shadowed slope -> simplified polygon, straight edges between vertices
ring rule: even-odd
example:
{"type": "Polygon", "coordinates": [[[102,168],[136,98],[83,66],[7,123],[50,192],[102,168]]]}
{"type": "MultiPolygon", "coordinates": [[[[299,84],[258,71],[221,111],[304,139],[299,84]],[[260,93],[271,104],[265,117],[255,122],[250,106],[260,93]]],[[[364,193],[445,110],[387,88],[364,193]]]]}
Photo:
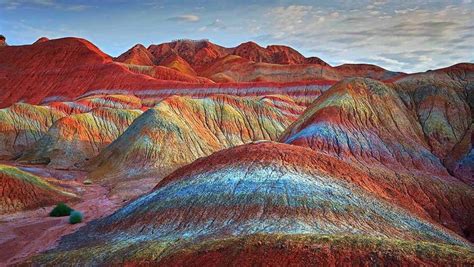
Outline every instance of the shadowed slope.
{"type": "Polygon", "coordinates": [[[427,143],[421,126],[418,122],[415,114],[408,109],[396,91],[382,83],[367,79],[350,79],[341,82],[334,86],[314,102],[296,122],[289,127],[281,139],[284,142],[311,148],[316,151],[332,155],[352,164],[370,174],[369,184],[376,185],[368,188],[375,193],[423,216],[427,216],[449,228],[471,239],[474,228],[474,190],[468,186],[449,175],[439,159],[430,151],[430,147],[427,143]]]}
{"type": "Polygon", "coordinates": [[[39,177],[11,166],[0,164],[0,214],[32,209],[44,206],[55,204],[59,202],[70,200],[76,197],[74,194],[64,191],[50,184],[39,177]]]}
{"type": "MultiPolygon", "coordinates": [[[[262,139],[273,140],[304,110],[288,98],[275,96],[247,98],[219,95],[201,99],[194,99],[187,97],[170,97],[165,99],[136,119],[128,129],[116,140],[91,161],[89,168],[93,172],[89,175],[94,179],[108,181],[115,186],[128,183],[129,177],[142,178],[149,176],[153,177],[152,185],[178,167],[187,164],[200,157],[205,156],[224,148],[262,139]]],[[[141,187],[146,185],[140,182],[141,187]]]]}
{"type": "Polygon", "coordinates": [[[317,235],[322,234],[347,235],[375,237],[446,243],[470,248],[468,244],[456,235],[376,197],[344,180],[340,175],[359,174],[358,170],[345,163],[306,148],[269,142],[261,142],[257,144],[248,144],[217,152],[208,157],[200,159],[176,171],[161,181],[152,192],[135,200],[111,215],[90,224],[62,240],[57,248],[38,260],[42,263],[55,263],[65,259],[74,264],[111,264],[127,260],[131,262],[144,256],[145,260],[159,261],[162,256],[175,251],[172,246],[185,242],[198,242],[257,234],[292,235],[298,241],[297,235],[317,235]]]}

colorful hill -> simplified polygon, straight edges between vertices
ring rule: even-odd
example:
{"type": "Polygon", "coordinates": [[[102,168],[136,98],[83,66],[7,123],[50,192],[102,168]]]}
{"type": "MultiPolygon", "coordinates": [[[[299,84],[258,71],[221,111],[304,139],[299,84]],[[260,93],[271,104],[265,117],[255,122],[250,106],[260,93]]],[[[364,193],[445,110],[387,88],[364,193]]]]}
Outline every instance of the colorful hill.
{"type": "Polygon", "coordinates": [[[92,179],[105,182],[120,191],[126,193],[135,190],[135,194],[145,192],[161,179],[177,168],[187,164],[200,157],[209,155],[219,150],[257,140],[276,140],[281,132],[302,113],[303,108],[288,98],[276,96],[245,98],[222,95],[218,95],[202,99],[194,99],[187,97],[170,97],[165,99],[136,119],[124,133],[115,141],[100,152],[98,156],[90,161],[88,168],[92,179]],[[133,182],[135,179],[152,178],[149,182],[133,182]],[[119,189],[124,186],[128,190],[119,189]]]}
{"type": "Polygon", "coordinates": [[[408,76],[396,81],[396,89],[410,108],[417,115],[427,141],[433,153],[441,159],[452,174],[460,179],[464,180],[472,185],[474,181],[472,169],[472,137],[472,128],[474,109],[474,92],[472,84],[474,83],[474,64],[458,64],[447,68],[408,76]]]}
{"type": "Polygon", "coordinates": [[[447,174],[439,159],[431,153],[430,148],[424,139],[424,134],[415,116],[408,110],[396,91],[384,84],[370,79],[355,78],[342,81],[332,87],[317,99],[305,112],[286,132],[282,138],[283,142],[309,147],[332,154],[346,160],[394,166],[394,168],[409,169],[414,169],[442,175],[447,174]]]}
{"type": "MultiPolygon", "coordinates": [[[[329,84],[346,77],[361,76],[379,79],[394,79],[403,75],[399,73],[394,73],[375,66],[355,65],[349,68],[332,67],[318,58],[305,58],[293,48],[275,45],[264,48],[254,43],[245,43],[234,48],[225,48],[207,41],[181,40],[148,47],[137,45],[115,59],[107,55],[87,40],[76,38],[65,38],[52,40],[42,38],[32,45],[12,46],[2,46],[0,52],[0,90],[5,93],[0,96],[0,108],[7,107],[18,102],[36,104],[63,101],[73,101],[77,98],[94,94],[125,94],[136,95],[144,100],[152,95],[166,94],[171,89],[176,95],[182,90],[218,90],[222,93],[243,95],[248,92],[242,88],[256,89],[266,87],[272,90],[271,94],[294,95],[293,91],[294,83],[300,83],[299,86],[329,84]]],[[[307,97],[314,101],[314,94],[296,96],[307,97]]],[[[299,89],[300,94],[306,92],[299,89]]]]}
{"type": "Polygon", "coordinates": [[[4,109],[0,109],[0,159],[12,159],[20,156],[23,151],[29,148],[44,135],[52,124],[58,119],[67,115],[66,112],[47,106],[38,106],[21,103],[18,103],[4,109]]]}
{"type": "Polygon", "coordinates": [[[19,161],[23,162],[48,164],[49,168],[72,169],[80,168],[89,160],[96,156],[104,148],[111,143],[122,134],[133,121],[137,117],[142,114],[142,110],[112,109],[114,108],[95,108],[89,112],[67,116],[56,121],[43,136],[20,157],[19,161]]]}
{"type": "Polygon", "coordinates": [[[440,159],[432,151],[418,118],[406,105],[395,89],[370,79],[355,78],[339,82],[315,101],[296,122],[287,129],[280,140],[287,143],[310,148],[319,153],[323,152],[351,164],[367,173],[368,180],[353,180],[359,185],[422,216],[426,216],[472,240],[472,232],[474,228],[472,213],[474,208],[474,189],[450,175],[440,159]]]}
{"type": "MultiPolygon", "coordinates": [[[[165,259],[177,264],[195,250],[206,244],[206,248],[198,258],[205,257],[222,260],[214,249],[220,247],[228,251],[240,250],[231,242],[239,242],[239,237],[244,239],[249,235],[259,235],[248,238],[257,244],[256,251],[267,251],[269,255],[294,252],[294,262],[302,262],[307,248],[302,247],[302,240],[314,240],[304,243],[308,246],[319,246],[339,240],[354,240],[347,247],[360,247],[362,242],[366,243],[365,247],[352,254],[355,260],[361,260],[371,253],[379,256],[385,247],[393,247],[396,243],[413,247],[420,245],[436,251],[449,251],[447,255],[440,254],[433,261],[448,260],[450,255],[456,255],[456,251],[466,251],[465,257],[456,256],[462,262],[472,262],[472,251],[470,245],[457,235],[443,228],[355,186],[341,176],[358,173],[357,169],[332,157],[301,147],[262,141],[256,144],[248,144],[218,152],[179,169],[161,181],[153,191],[133,201],[109,216],[89,224],[77,232],[62,239],[57,248],[35,260],[42,264],[53,264],[67,260],[72,264],[88,265],[124,263],[137,264],[144,262],[158,264],[165,259]],[[336,235],[335,240],[328,239],[325,235],[336,235]],[[275,247],[279,247],[283,251],[276,254],[275,247]],[[192,244],[192,250],[185,249],[187,244],[192,244]],[[288,242],[278,242],[279,237],[288,242]],[[179,246],[185,246],[184,250],[179,250],[179,246]]],[[[423,257],[420,250],[410,251],[405,261],[411,262],[423,257]]],[[[330,258],[338,256],[338,249],[323,252],[317,249],[311,255],[329,254],[330,258]]],[[[243,255],[242,261],[251,262],[256,252],[243,255]]],[[[382,256],[374,258],[381,264],[382,256]]]]}
{"type": "MultiPolygon", "coordinates": [[[[107,88],[112,89],[126,89],[130,90],[140,88],[163,85],[163,82],[145,75],[135,74],[120,64],[113,62],[112,58],[101,51],[91,43],[83,39],[75,38],[63,38],[22,46],[7,46],[0,49],[0,88],[3,93],[0,96],[0,107],[5,107],[20,101],[36,104],[44,102],[71,100],[92,89],[107,88]]],[[[177,83],[173,81],[167,81],[168,85],[177,83]]]]}
{"type": "Polygon", "coordinates": [[[59,188],[47,182],[40,177],[21,170],[15,167],[6,165],[0,164],[0,214],[22,211],[55,204],[66,201],[76,199],[75,195],[59,188]]]}
{"type": "MultiPolygon", "coordinates": [[[[113,135],[113,133],[105,131],[110,129],[106,127],[100,128],[106,124],[100,124],[95,127],[95,133],[91,136],[92,131],[86,131],[85,128],[90,128],[90,124],[98,123],[97,121],[89,122],[88,126],[76,128],[79,124],[69,125],[64,125],[59,133],[57,128],[50,129],[53,124],[60,119],[70,115],[74,117],[75,114],[85,113],[99,107],[118,109],[110,113],[122,114],[119,109],[141,109],[142,105],[141,100],[136,97],[125,95],[94,95],[96,96],[85,97],[73,102],[52,102],[47,105],[33,105],[21,103],[14,104],[8,108],[0,109],[0,159],[14,159],[20,157],[25,151],[34,147],[35,143],[42,139],[47,132],[56,137],[44,137],[56,140],[64,138],[69,141],[74,132],[81,132],[89,139],[96,137],[102,138],[106,135],[113,135]],[[67,136],[60,136],[63,134],[67,136]]],[[[96,118],[101,115],[106,115],[106,112],[102,113],[96,112],[94,118],[96,118]]],[[[71,123],[74,119],[66,120],[71,123]]],[[[120,130],[127,127],[121,126],[120,130]]],[[[83,119],[86,116],[78,116],[83,119]]],[[[101,118],[100,120],[105,120],[108,118],[101,118]]],[[[63,149],[60,145],[59,150],[63,149]]]]}

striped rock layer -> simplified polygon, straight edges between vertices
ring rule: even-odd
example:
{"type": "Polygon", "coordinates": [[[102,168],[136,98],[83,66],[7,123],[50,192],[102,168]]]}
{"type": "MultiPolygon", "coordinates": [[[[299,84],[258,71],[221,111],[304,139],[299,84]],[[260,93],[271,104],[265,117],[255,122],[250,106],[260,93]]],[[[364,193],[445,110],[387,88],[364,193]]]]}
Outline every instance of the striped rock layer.
{"type": "Polygon", "coordinates": [[[71,101],[92,91],[103,91],[111,95],[121,90],[129,94],[133,94],[147,99],[150,91],[173,90],[178,92],[182,89],[200,89],[202,97],[206,90],[224,90],[226,94],[234,94],[236,90],[239,95],[246,94],[242,88],[265,88],[273,94],[296,94],[292,89],[296,83],[300,88],[297,96],[301,98],[310,97],[305,95],[305,87],[312,85],[331,84],[338,80],[348,77],[361,76],[383,79],[400,77],[400,73],[391,72],[375,66],[359,65],[353,68],[341,67],[333,68],[318,58],[305,58],[295,50],[282,46],[270,46],[264,49],[253,43],[247,43],[235,48],[224,48],[208,42],[195,42],[181,41],[159,45],[153,45],[146,49],[139,44],[116,59],[107,55],[89,41],[78,38],[64,38],[53,40],[44,39],[31,45],[0,47],[0,92],[0,109],[18,102],[34,104],[48,103],[54,101],[71,101]],[[240,82],[251,82],[254,84],[244,84],[240,82]]]}
{"type": "Polygon", "coordinates": [[[37,106],[23,103],[19,103],[4,109],[0,109],[0,159],[10,159],[20,156],[22,152],[30,147],[43,136],[43,135],[55,121],[67,115],[67,113],[48,106],[37,106]]]}
{"type": "Polygon", "coordinates": [[[127,191],[131,192],[132,188],[139,187],[138,193],[143,193],[143,186],[150,187],[177,168],[189,163],[200,157],[206,156],[222,149],[258,140],[276,140],[281,132],[296,119],[303,111],[303,107],[296,105],[290,98],[279,96],[253,97],[248,98],[222,95],[218,95],[200,99],[174,96],[165,99],[136,119],[124,133],[116,140],[99,153],[97,157],[90,161],[88,168],[91,172],[89,176],[94,180],[105,181],[115,187],[122,185],[127,185],[127,191]],[[147,183],[142,182],[130,183],[133,179],[152,177],[151,182],[147,183]]]}
{"type": "MultiPolygon", "coordinates": [[[[40,263],[54,264],[66,260],[72,264],[114,264],[128,262],[135,264],[142,260],[150,263],[159,263],[175,252],[182,256],[177,248],[191,244],[199,246],[200,242],[211,242],[204,254],[212,257],[215,246],[222,246],[231,251],[237,250],[228,239],[253,235],[263,235],[256,249],[270,249],[282,243],[272,240],[286,234],[290,246],[300,238],[325,235],[346,236],[357,240],[382,238],[378,246],[393,244],[382,240],[405,240],[411,242],[427,242],[453,246],[468,252],[465,261],[472,260],[472,249],[467,241],[450,231],[386,201],[346,180],[348,175],[363,177],[363,173],[338,159],[301,147],[269,142],[261,142],[236,147],[218,152],[179,169],[161,181],[153,191],[133,201],[109,216],[91,223],[77,232],[62,239],[59,246],[36,260],[40,263]]],[[[378,254],[381,250],[370,241],[366,250],[378,254]]],[[[363,260],[365,251],[355,255],[355,259],[363,260]]],[[[256,252],[252,252],[243,259],[251,261],[256,252]]],[[[317,246],[318,242],[305,242],[309,246],[317,246]]],[[[296,262],[304,260],[296,253],[296,262]]],[[[324,252],[336,256],[337,251],[324,252]]],[[[192,253],[183,248],[182,254],[192,253]]],[[[292,251],[284,249],[283,256],[292,251]]],[[[187,260],[178,256],[175,260],[187,260]]],[[[295,252],[303,250],[295,247],[295,252]]]]}
{"type": "Polygon", "coordinates": [[[113,108],[95,108],[89,112],[67,116],[57,120],[41,138],[19,158],[19,161],[34,163],[44,163],[53,168],[66,169],[80,168],[90,159],[98,155],[100,151],[119,137],[138,116],[142,114],[142,110],[115,109],[113,108]]]}
{"type": "Polygon", "coordinates": [[[65,191],[49,183],[42,178],[24,171],[12,166],[0,164],[0,214],[22,211],[55,204],[62,202],[73,200],[77,197],[73,194],[65,191]]]}
{"type": "Polygon", "coordinates": [[[425,128],[416,113],[412,111],[396,90],[382,83],[368,79],[356,78],[343,81],[335,85],[314,102],[297,121],[288,128],[280,140],[287,143],[310,148],[319,153],[322,152],[335,157],[367,172],[369,180],[362,182],[357,182],[369,190],[418,214],[432,219],[443,225],[472,240],[474,227],[472,214],[474,207],[474,189],[470,186],[449,174],[442,161],[429,143],[425,128]]]}
{"type": "Polygon", "coordinates": [[[472,146],[473,142],[474,104],[474,64],[458,64],[451,67],[430,72],[413,75],[397,80],[395,88],[410,108],[417,116],[429,146],[434,155],[441,159],[452,175],[474,186],[473,151],[472,146]]]}
{"type": "MultiPolygon", "coordinates": [[[[56,146],[56,148],[65,149],[69,146],[74,146],[73,143],[65,144],[65,142],[82,142],[87,140],[96,144],[101,143],[101,147],[109,143],[119,135],[133,119],[128,116],[126,120],[121,119],[126,112],[119,109],[142,109],[142,104],[139,98],[128,95],[96,95],[82,98],[73,102],[52,102],[47,105],[33,105],[22,103],[18,103],[4,109],[0,109],[0,159],[15,159],[21,156],[27,150],[53,150],[51,142],[58,142],[63,137],[64,145],[56,146]],[[107,127],[107,119],[111,119],[112,123],[117,130],[107,127]],[[93,112],[88,115],[76,115],[89,112],[98,108],[105,108],[100,111],[93,112]],[[49,141],[42,140],[49,131],[49,141]],[[34,144],[41,140],[40,148],[34,144]],[[79,136],[74,136],[74,132],[80,132],[79,136]],[[56,122],[54,129],[49,128],[56,122]],[[69,115],[71,119],[66,119],[69,115]],[[114,125],[118,123],[124,125],[114,125]],[[63,118],[62,122],[58,121],[63,118]]],[[[130,111],[134,117],[139,113],[130,111]]],[[[67,167],[59,164],[58,167],[67,167]]],[[[42,151],[42,155],[46,152],[42,151]]]]}

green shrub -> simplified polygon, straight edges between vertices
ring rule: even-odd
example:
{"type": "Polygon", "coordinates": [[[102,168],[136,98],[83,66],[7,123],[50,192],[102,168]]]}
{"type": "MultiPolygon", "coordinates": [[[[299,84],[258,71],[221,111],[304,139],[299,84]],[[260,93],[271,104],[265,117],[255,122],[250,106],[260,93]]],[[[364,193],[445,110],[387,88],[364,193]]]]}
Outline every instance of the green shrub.
{"type": "Polygon", "coordinates": [[[72,211],[69,218],[69,222],[72,224],[74,224],[82,222],[83,216],[83,214],[81,212],[77,211],[72,211]]]}
{"type": "Polygon", "coordinates": [[[68,206],[64,203],[60,202],[62,203],[57,204],[57,206],[51,211],[49,215],[52,217],[56,217],[69,216],[73,210],[73,209],[68,206]]]}

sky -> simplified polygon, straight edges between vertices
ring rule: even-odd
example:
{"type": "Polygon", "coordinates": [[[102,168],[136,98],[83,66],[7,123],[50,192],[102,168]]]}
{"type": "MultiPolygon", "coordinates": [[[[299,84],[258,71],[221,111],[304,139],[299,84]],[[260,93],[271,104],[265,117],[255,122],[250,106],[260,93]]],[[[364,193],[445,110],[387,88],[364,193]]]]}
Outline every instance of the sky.
{"type": "Polygon", "coordinates": [[[146,46],[178,39],[206,39],[223,46],[232,47],[247,41],[254,41],[263,46],[274,44],[290,45],[306,56],[317,56],[332,65],[347,63],[372,63],[394,71],[415,72],[449,66],[461,62],[474,62],[474,0],[442,1],[395,0],[309,1],[263,1],[191,0],[178,1],[166,0],[123,1],[119,0],[84,1],[42,0],[0,0],[0,33],[6,37],[9,45],[29,44],[41,37],[56,38],[74,36],[88,39],[105,52],[113,56],[119,55],[138,43],[146,46]]]}

